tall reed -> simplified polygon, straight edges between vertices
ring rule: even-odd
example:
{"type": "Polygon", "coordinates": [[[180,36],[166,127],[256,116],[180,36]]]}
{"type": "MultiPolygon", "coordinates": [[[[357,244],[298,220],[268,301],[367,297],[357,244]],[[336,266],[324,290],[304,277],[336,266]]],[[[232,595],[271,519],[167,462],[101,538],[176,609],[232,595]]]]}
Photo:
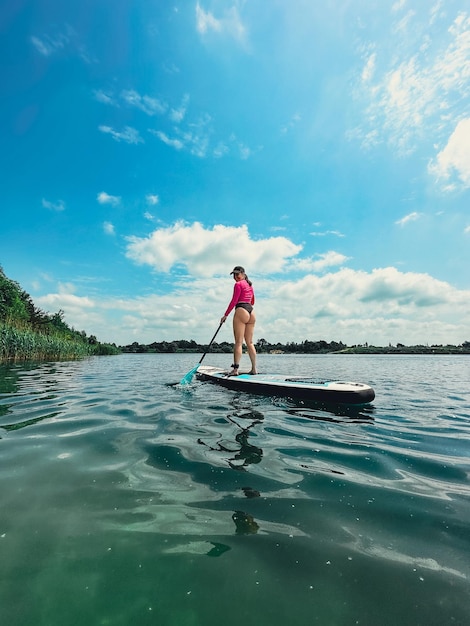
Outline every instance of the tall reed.
{"type": "Polygon", "coordinates": [[[27,329],[18,329],[11,326],[0,323],[0,362],[17,361],[55,360],[80,358],[85,357],[94,353],[94,347],[86,343],[65,339],[59,336],[39,334],[27,329]]]}

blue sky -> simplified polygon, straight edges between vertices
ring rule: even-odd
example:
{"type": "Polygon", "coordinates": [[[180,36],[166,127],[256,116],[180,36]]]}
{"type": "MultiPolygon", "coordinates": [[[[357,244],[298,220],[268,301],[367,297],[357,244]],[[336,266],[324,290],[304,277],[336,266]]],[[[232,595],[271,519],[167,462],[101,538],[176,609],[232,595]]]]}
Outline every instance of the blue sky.
{"type": "MultiPolygon", "coordinates": [[[[13,0],[0,8],[0,196],[1,202],[0,263],[8,276],[21,284],[38,306],[52,313],[62,308],[69,325],[117,344],[183,339],[209,341],[232,295],[231,268],[243,264],[256,287],[258,323],[255,338],[275,342],[320,340],[375,344],[460,343],[470,338],[470,10],[455,0],[328,0],[209,0],[172,2],[168,0],[13,0]]],[[[232,340],[229,323],[219,335],[220,340],[232,340]]]]}

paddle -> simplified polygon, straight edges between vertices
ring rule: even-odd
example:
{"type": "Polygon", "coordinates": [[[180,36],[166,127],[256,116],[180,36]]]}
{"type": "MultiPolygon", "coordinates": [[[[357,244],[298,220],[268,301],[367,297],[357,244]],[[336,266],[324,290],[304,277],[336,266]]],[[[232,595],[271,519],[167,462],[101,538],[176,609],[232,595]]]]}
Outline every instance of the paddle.
{"type": "Polygon", "coordinates": [[[210,341],[209,345],[196,366],[191,370],[181,379],[180,384],[185,385],[191,383],[192,380],[195,374],[207,353],[219,331],[222,326],[222,321],[218,328],[210,341]]]}

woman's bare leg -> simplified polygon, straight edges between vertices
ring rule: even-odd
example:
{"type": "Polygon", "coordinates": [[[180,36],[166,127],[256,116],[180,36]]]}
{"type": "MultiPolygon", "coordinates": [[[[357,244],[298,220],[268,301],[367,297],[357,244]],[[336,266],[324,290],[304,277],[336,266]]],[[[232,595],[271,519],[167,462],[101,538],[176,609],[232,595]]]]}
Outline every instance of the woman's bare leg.
{"type": "Polygon", "coordinates": [[[256,361],[257,356],[255,347],[253,341],[253,337],[256,318],[254,311],[252,311],[248,323],[246,323],[245,328],[244,339],[247,347],[247,351],[251,362],[251,374],[257,374],[256,361]]]}
{"type": "MultiPolygon", "coordinates": [[[[246,331],[246,325],[250,318],[250,314],[245,309],[239,308],[235,310],[233,319],[234,345],[234,354],[233,352],[234,359],[233,363],[238,366],[241,360],[242,354],[243,343],[246,331]]],[[[239,374],[235,367],[230,374],[234,375],[239,374]]]]}

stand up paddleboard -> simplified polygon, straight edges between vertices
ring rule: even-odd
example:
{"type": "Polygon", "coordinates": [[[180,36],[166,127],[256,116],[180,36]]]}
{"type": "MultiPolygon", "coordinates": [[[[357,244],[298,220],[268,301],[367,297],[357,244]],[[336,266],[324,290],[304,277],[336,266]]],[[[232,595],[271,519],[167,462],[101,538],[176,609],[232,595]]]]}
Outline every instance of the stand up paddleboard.
{"type": "Polygon", "coordinates": [[[262,374],[250,375],[243,372],[237,376],[228,376],[228,372],[212,366],[200,366],[196,373],[197,380],[211,382],[236,391],[244,391],[249,393],[293,398],[302,400],[340,404],[362,405],[372,402],[376,396],[372,387],[362,383],[338,381],[321,381],[310,378],[297,377],[274,374],[262,374]]]}

